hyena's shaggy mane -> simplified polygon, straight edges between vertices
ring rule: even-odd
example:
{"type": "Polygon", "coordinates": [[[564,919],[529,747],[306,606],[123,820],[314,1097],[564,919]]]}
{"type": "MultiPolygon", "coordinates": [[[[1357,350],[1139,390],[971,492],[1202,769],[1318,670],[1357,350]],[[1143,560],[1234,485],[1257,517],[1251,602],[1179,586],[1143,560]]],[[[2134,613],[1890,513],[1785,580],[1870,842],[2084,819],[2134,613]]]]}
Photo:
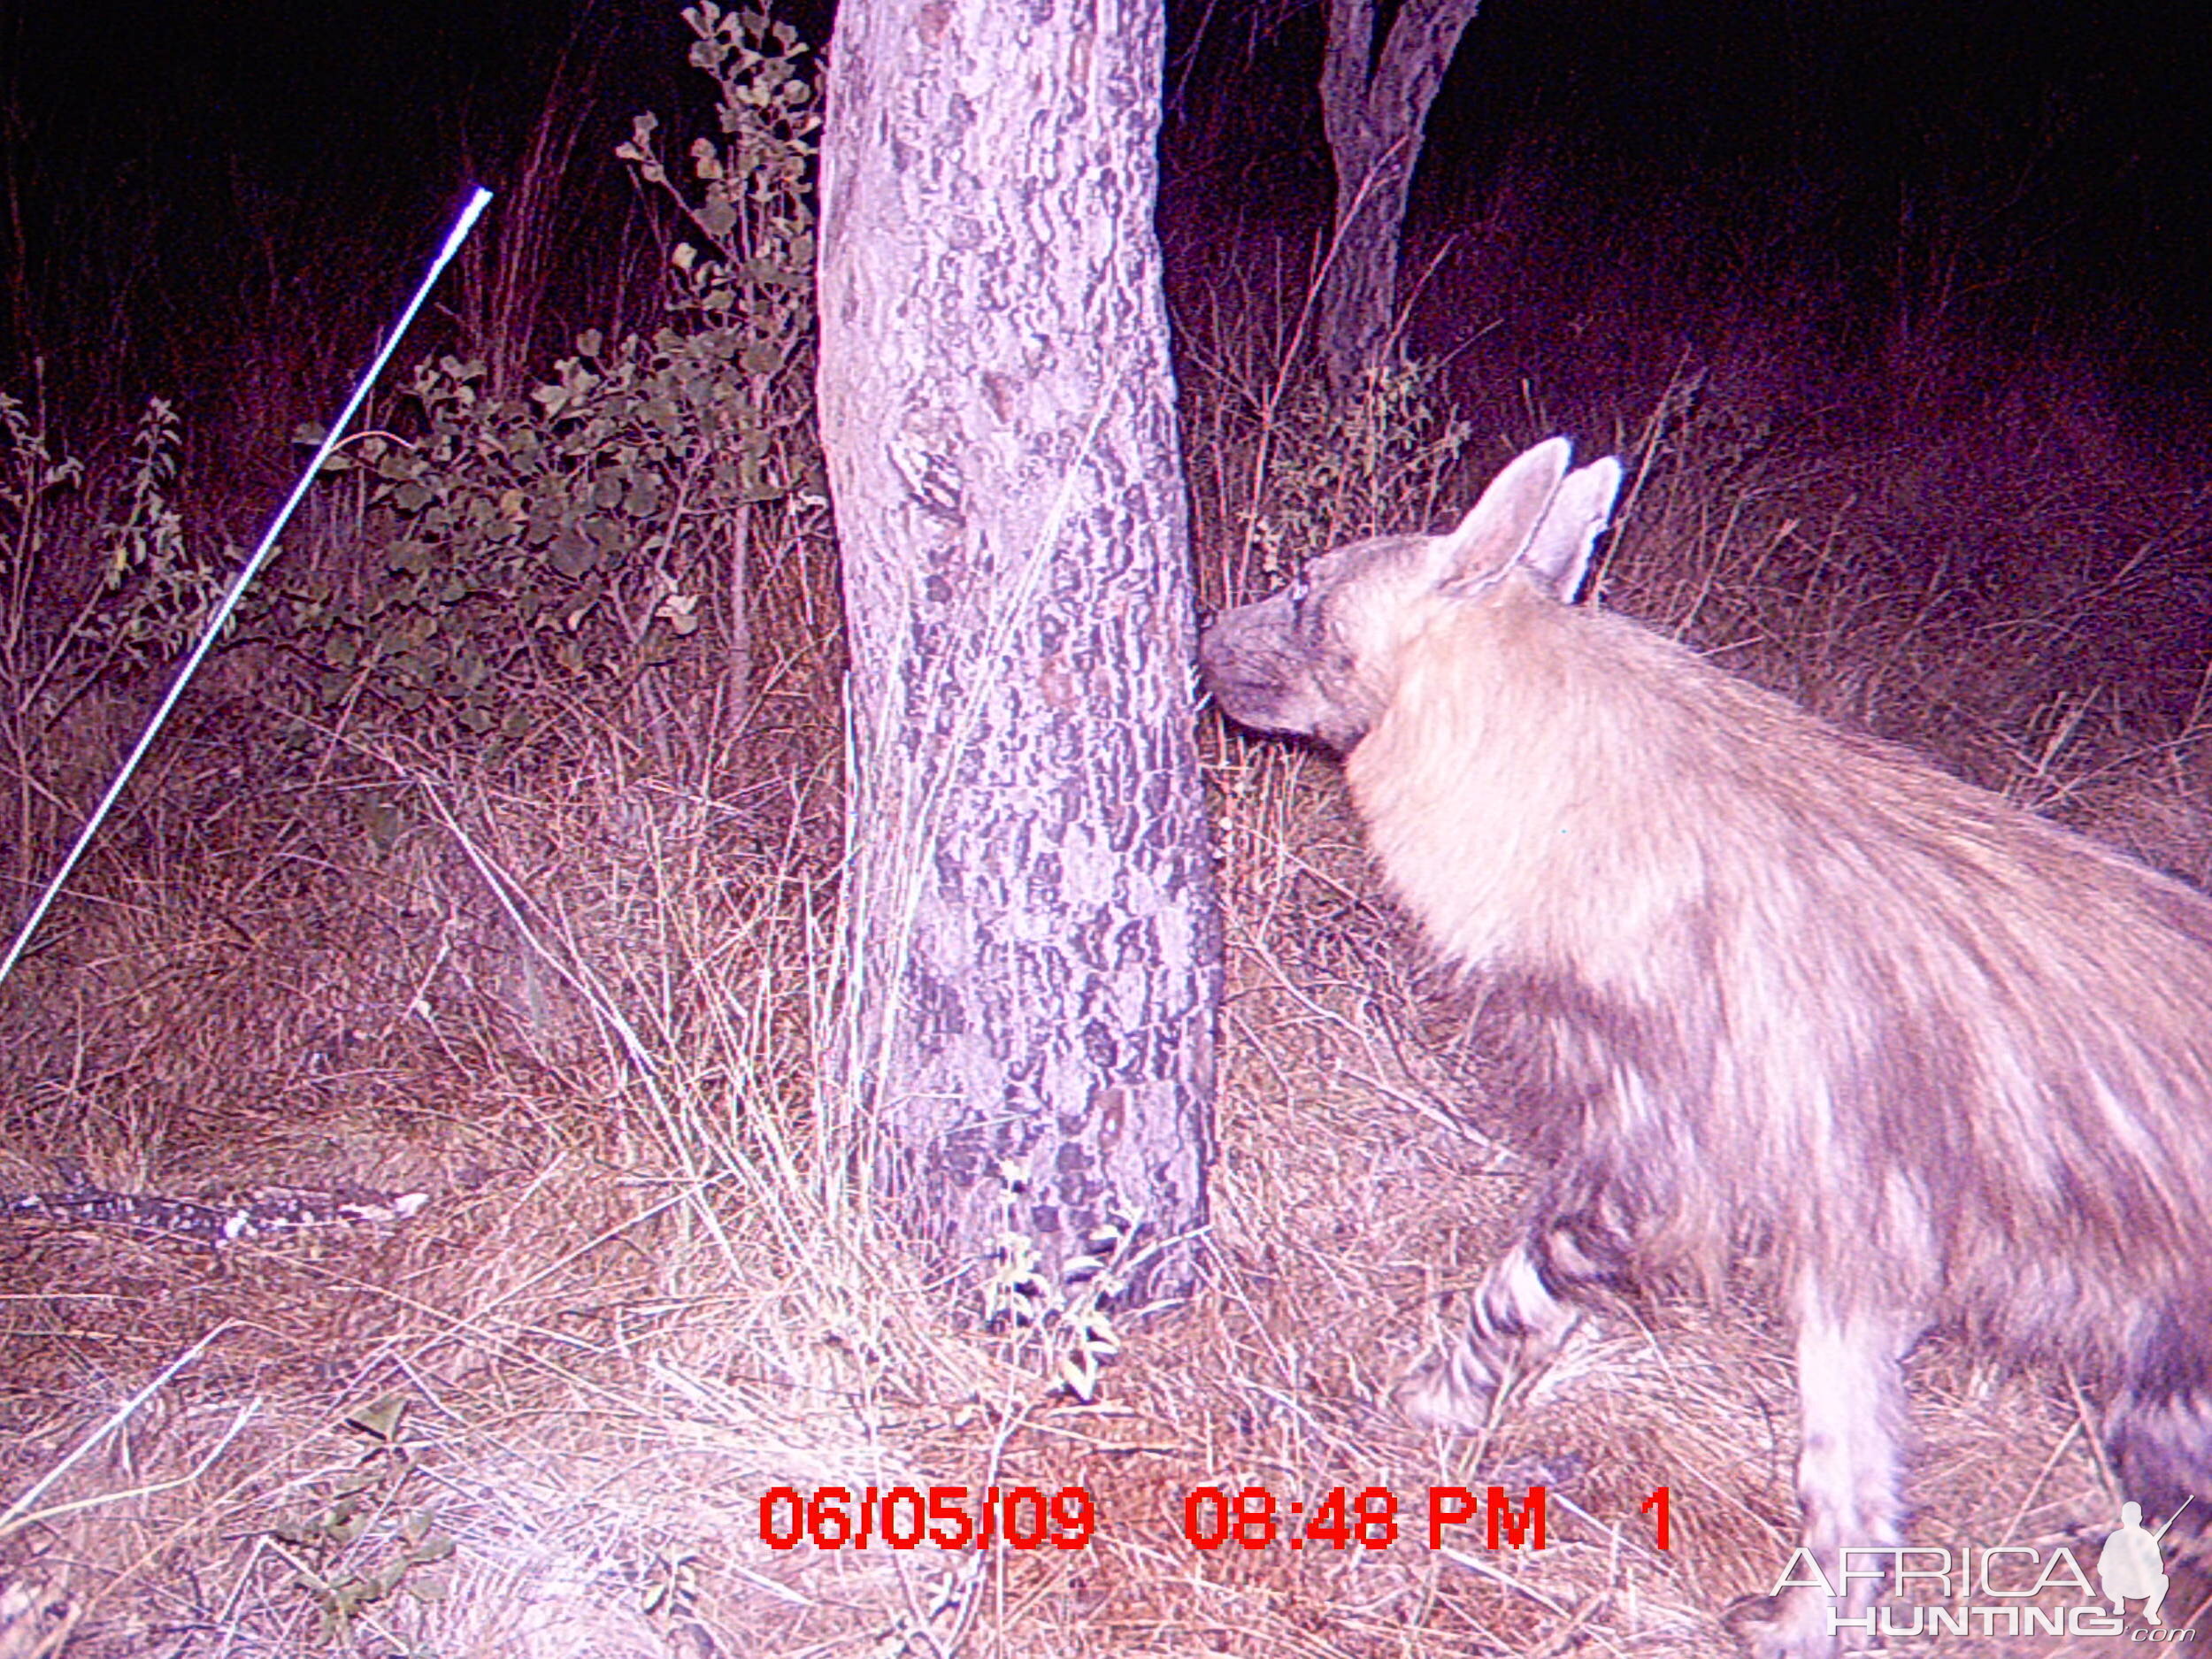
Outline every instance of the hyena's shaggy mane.
{"type": "Polygon", "coordinates": [[[1640,1247],[1710,1279],[1747,1237],[1778,1251],[1869,1276],[1870,1292],[1982,1327],[2008,1346],[2106,1373],[2133,1373],[2181,1348],[2212,1364],[2194,1331],[2212,1333],[2212,1276],[2200,1270],[2212,1174],[2212,902],[1932,768],[1904,749],[1836,730],[1638,626],[1586,607],[1568,607],[1515,574],[1480,603],[1446,604],[1400,650],[1385,709],[1348,761],[1353,791],[1391,883],[1455,970],[1503,972],[1530,997],[1551,1038],[1563,1098],[1588,1103],[1568,1155],[1621,1210],[1640,1247]]]}

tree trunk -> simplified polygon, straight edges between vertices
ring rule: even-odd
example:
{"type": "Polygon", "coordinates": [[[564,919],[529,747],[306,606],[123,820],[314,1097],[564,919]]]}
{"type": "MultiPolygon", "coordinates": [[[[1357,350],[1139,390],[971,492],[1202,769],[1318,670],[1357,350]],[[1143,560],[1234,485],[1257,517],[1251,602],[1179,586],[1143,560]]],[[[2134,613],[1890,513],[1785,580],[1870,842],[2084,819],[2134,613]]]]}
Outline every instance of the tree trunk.
{"type": "Polygon", "coordinates": [[[964,0],[845,0],[839,9],[824,138],[819,404],[843,564],[853,759],[851,856],[843,897],[849,979],[841,1087],[880,1129],[879,1183],[904,1216],[965,1265],[1033,1252],[1049,1282],[1104,1229],[1168,1247],[1141,1265],[1133,1295],[1178,1294],[1192,1282],[1191,1234],[1205,1218],[1219,943],[1192,727],[1194,613],[1154,204],[1164,25],[1159,0],[1056,6],[964,0]]]}
{"type": "Polygon", "coordinates": [[[1427,112],[1480,0],[1404,0],[1377,62],[1374,50],[1375,0],[1332,0],[1321,89],[1325,127],[1337,181],[1331,257],[1322,280],[1318,306],[1319,340],[1330,383],[1340,394],[1356,389],[1363,371],[1380,360],[1394,334],[1400,244],[1411,180],[1422,149],[1427,112]]]}

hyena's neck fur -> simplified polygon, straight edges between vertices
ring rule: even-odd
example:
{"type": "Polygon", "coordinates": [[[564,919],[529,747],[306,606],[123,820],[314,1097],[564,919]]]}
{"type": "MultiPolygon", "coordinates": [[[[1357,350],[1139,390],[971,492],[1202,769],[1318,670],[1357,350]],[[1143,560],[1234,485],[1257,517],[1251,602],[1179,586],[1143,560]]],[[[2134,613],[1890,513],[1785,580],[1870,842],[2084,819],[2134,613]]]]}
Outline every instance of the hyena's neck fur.
{"type": "Polygon", "coordinates": [[[1594,959],[1591,949],[1625,935],[1618,914],[1624,894],[1660,910],[1694,903],[1704,879],[1697,848],[1656,823],[1632,841],[1620,830],[1624,814],[1645,816],[1627,757],[1649,747],[1664,683],[1687,654],[1617,619],[1560,605],[1514,574],[1479,603],[1432,602],[1427,623],[1398,650],[1386,709],[1347,760],[1348,778],[1386,879],[1440,954],[1460,967],[1572,972],[1597,983],[1634,966],[1594,959]],[[1623,674],[1642,678],[1648,657],[1655,699],[1623,697],[1623,674]],[[1584,926],[1586,904],[1603,910],[1584,926]]]}

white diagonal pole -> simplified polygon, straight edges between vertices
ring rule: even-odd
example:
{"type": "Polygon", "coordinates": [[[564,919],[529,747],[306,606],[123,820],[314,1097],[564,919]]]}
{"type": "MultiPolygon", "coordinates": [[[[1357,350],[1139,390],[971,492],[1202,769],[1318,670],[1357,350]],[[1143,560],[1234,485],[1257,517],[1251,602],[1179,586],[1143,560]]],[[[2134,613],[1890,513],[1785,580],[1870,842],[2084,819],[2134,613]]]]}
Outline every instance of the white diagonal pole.
{"type": "Polygon", "coordinates": [[[369,367],[327,430],[320,445],[248,561],[237,573],[190,655],[184,662],[136,743],[19,929],[0,964],[0,985],[4,983],[28,946],[29,941],[127,784],[260,568],[272,555],[278,538],[360,408],[442,273],[493,196],[480,187],[462,209],[443,245],[369,367]]]}

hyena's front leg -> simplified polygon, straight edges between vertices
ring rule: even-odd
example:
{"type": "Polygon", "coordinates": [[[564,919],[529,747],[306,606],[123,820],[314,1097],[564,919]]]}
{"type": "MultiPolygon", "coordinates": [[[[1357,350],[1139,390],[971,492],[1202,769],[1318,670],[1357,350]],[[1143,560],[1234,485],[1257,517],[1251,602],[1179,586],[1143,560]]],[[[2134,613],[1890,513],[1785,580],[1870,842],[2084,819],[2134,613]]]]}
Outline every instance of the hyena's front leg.
{"type": "Polygon", "coordinates": [[[1728,1619],[1756,1659],[1820,1659],[1867,1644],[1855,1621],[1865,1618],[1886,1587],[1892,1548],[1901,1541],[1903,1445],[1909,1421],[1901,1362],[1924,1328],[1920,1322],[1893,1312],[1840,1309],[1815,1282],[1800,1286],[1796,1346],[1801,1430],[1797,1485],[1803,1514],[1802,1548],[1824,1581],[1840,1594],[1832,1599],[1816,1583],[1803,1555],[1793,1561],[1786,1591],[1740,1603],[1728,1619]],[[1855,1623],[1839,1632],[1832,1630],[1831,1612],[1855,1623]]]}
{"type": "Polygon", "coordinates": [[[1393,1401],[1402,1415],[1425,1426],[1464,1432],[1475,1432],[1486,1425],[1495,1395],[1513,1381],[1538,1371],[1549,1361],[1582,1315],[1568,1298],[1592,1286],[1617,1284],[1623,1252],[1616,1237],[1585,1215],[1570,1219],[1547,1217],[1490,1269],[1475,1294],[1467,1332],[1448,1349],[1421,1363],[1395,1390],[1393,1401]]]}

